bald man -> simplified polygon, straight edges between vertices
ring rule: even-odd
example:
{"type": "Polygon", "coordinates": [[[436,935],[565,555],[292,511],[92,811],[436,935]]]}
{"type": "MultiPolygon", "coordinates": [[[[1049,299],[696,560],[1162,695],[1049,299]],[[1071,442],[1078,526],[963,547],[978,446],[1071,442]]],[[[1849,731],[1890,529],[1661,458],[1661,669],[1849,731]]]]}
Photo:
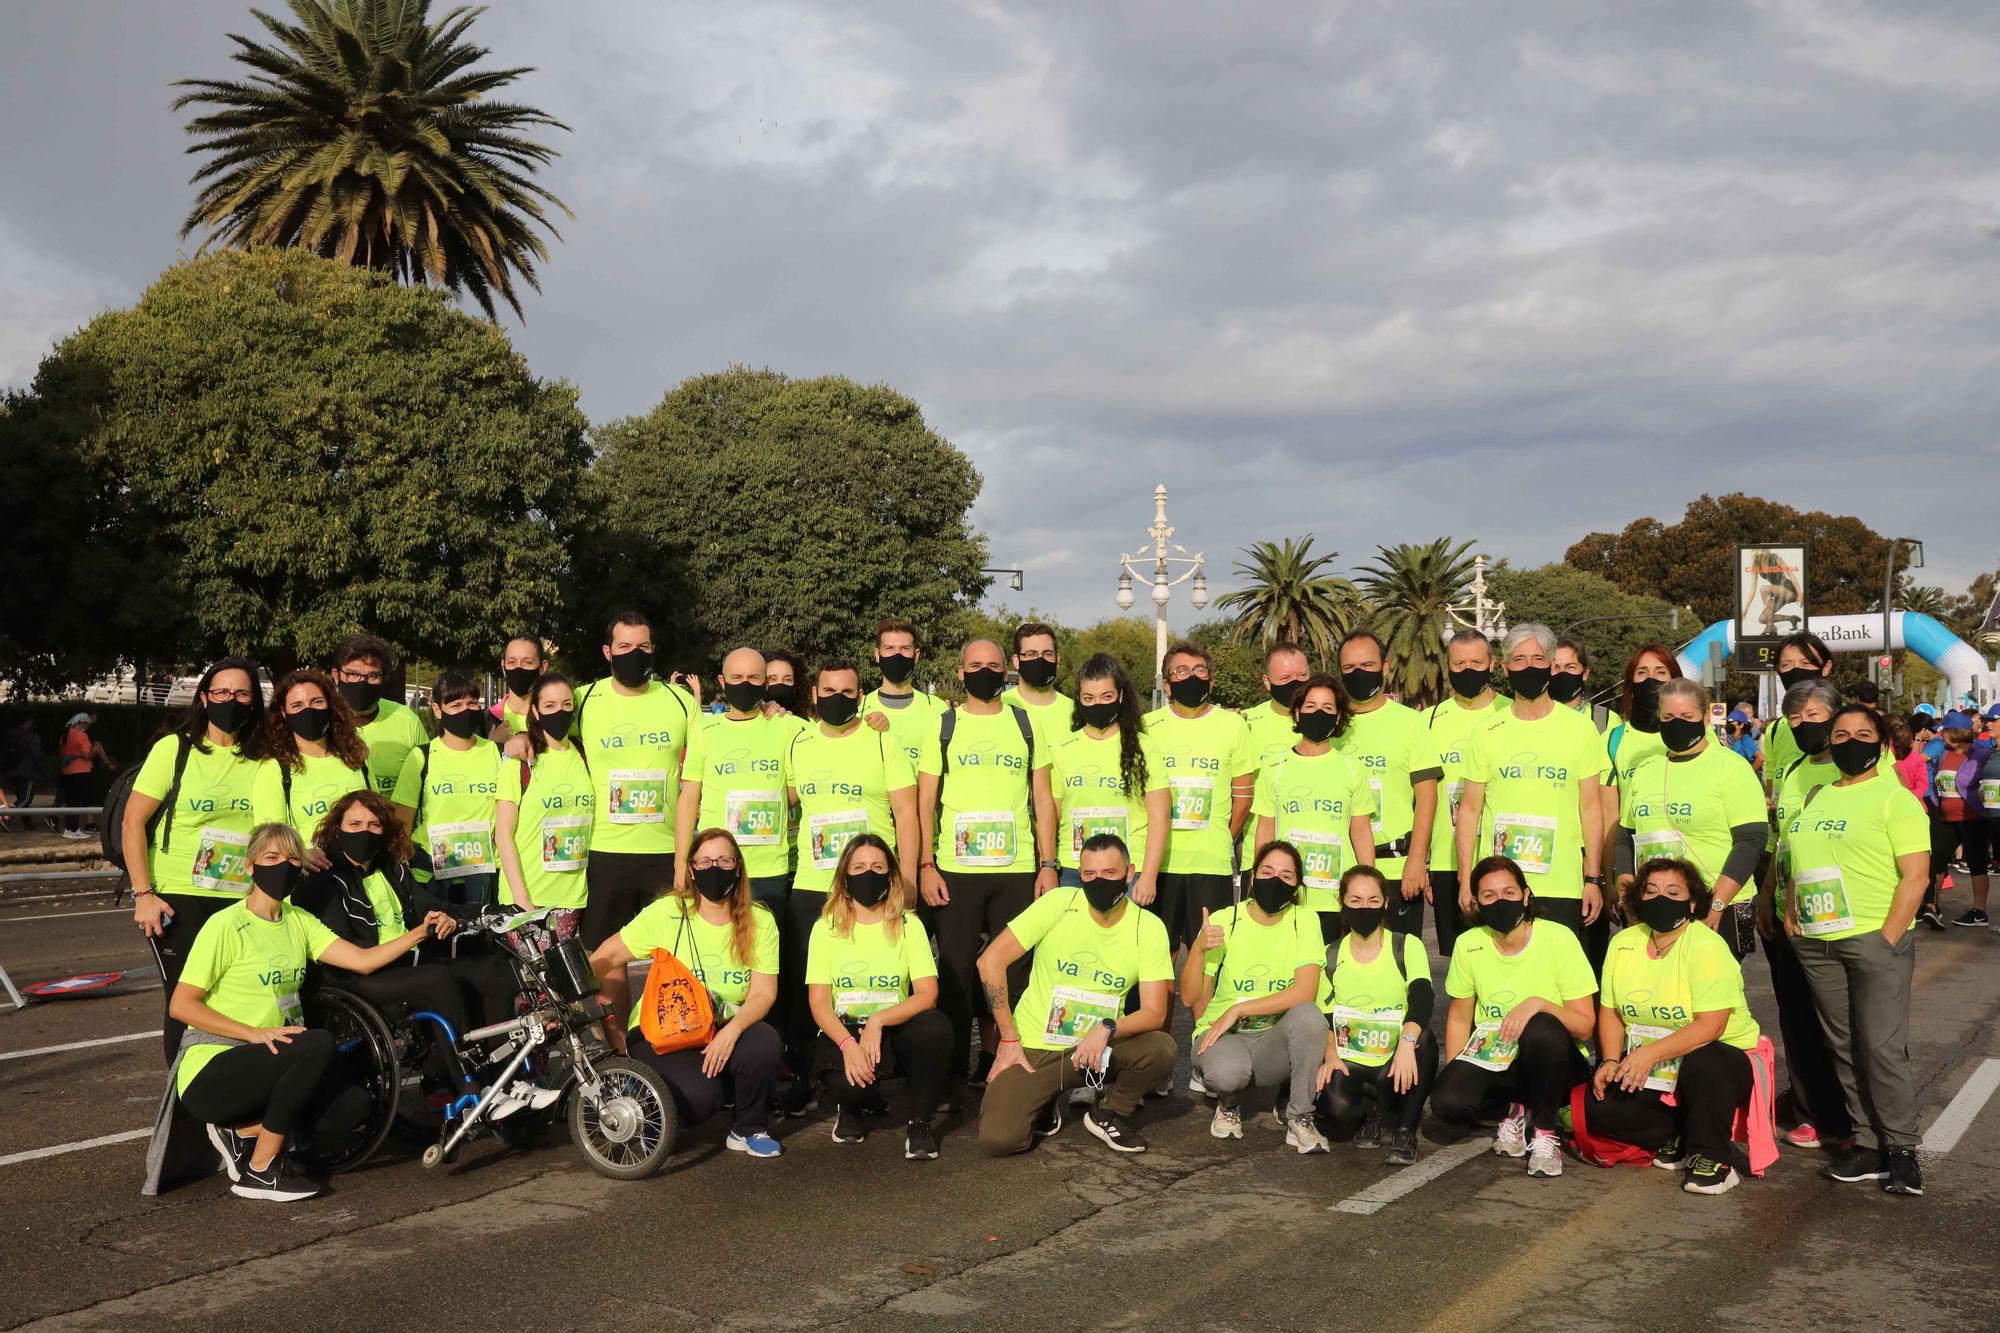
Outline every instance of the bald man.
{"type": "MultiPolygon", "coordinates": [[[[954,1025],[953,1080],[972,1075],[970,1048],[975,1006],[983,993],[975,967],[982,939],[998,938],[1010,920],[1056,884],[1055,821],[1048,762],[1025,708],[1000,700],[1007,683],[1005,657],[997,642],[977,639],[961,651],[958,675],[967,696],[926,731],[918,765],[918,804],[922,849],[916,877],[938,953],[940,1006],[954,1025]]],[[[989,1018],[985,1026],[984,1053],[973,1082],[981,1084],[997,1038],[989,1018]]],[[[1018,1001],[1028,975],[1025,965],[1009,972],[1013,1000],[1018,1001]]]]}

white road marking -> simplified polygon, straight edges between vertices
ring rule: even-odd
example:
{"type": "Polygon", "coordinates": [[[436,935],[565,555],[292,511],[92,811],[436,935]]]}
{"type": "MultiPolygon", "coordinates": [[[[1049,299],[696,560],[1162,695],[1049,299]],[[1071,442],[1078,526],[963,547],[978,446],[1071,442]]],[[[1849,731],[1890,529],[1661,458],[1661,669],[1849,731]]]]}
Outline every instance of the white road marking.
{"type": "Polygon", "coordinates": [[[23,1050],[0,1052],[0,1061],[16,1059],[112,1044],[122,1043],[159,1037],[159,1029],[145,1031],[104,1038],[86,1040],[23,1050]]]}
{"type": "Polygon", "coordinates": [[[37,921],[66,919],[93,915],[119,913],[130,915],[131,908],[109,908],[19,917],[10,917],[0,918],[0,924],[14,924],[37,921]]]}
{"type": "Polygon", "coordinates": [[[147,1127],[75,1142],[0,1156],[0,1167],[129,1141],[134,1139],[150,1137],[153,1127],[147,1127]]]}
{"type": "Polygon", "coordinates": [[[1996,1090],[2000,1090],[2000,1058],[1987,1058],[1974,1071],[1948,1105],[1924,1132],[1920,1150],[1930,1156],[1942,1156],[1953,1149],[1996,1090]]]}
{"type": "Polygon", "coordinates": [[[1418,1189],[1462,1163],[1491,1152],[1491,1138],[1485,1135],[1476,1136],[1423,1157],[1413,1166],[1399,1169],[1393,1174],[1331,1206],[1329,1210],[1361,1215],[1369,1215],[1418,1189]]]}

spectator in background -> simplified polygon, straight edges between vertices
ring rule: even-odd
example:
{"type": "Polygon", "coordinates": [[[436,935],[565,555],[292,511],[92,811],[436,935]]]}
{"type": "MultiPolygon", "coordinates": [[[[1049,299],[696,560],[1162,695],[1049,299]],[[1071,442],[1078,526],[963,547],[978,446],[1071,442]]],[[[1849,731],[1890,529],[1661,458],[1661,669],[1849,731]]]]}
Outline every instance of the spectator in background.
{"type": "MultiPolygon", "coordinates": [[[[107,769],[115,767],[115,762],[88,732],[96,719],[88,713],[77,713],[68,720],[60,750],[62,764],[58,784],[58,804],[71,807],[84,807],[92,804],[95,790],[93,776],[95,766],[101,762],[107,769]]],[[[65,816],[64,838],[71,840],[84,840],[92,835],[84,826],[87,816],[65,816]]]]}
{"type": "Polygon", "coordinates": [[[41,740],[33,728],[32,719],[24,716],[7,731],[4,742],[0,742],[0,798],[6,805],[27,806],[32,804],[46,762],[41,740]]]}
{"type": "Polygon", "coordinates": [[[1891,748],[1897,773],[1904,786],[1921,800],[1927,796],[1929,780],[1929,765],[1922,746],[1930,736],[1930,719],[1925,714],[1915,714],[1910,719],[1890,718],[1887,723],[1891,748]]]}

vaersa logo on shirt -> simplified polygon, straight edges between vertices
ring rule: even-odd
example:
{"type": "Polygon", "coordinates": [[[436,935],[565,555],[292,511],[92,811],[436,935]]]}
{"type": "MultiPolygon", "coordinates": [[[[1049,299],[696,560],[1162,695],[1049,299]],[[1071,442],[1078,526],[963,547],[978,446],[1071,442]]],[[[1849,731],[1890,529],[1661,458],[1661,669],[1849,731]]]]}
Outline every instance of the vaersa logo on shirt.
{"type": "Polygon", "coordinates": [[[1569,779],[1569,771],[1566,766],[1539,764],[1531,766],[1517,763],[1500,765],[1497,770],[1499,776],[1506,779],[1520,780],[1531,776],[1537,780],[1565,782],[1569,779]]]}
{"type": "Polygon", "coordinates": [[[1124,974],[1107,971],[1098,965],[1093,956],[1074,959],[1061,959],[1056,962],[1054,970],[1066,977],[1079,980],[1087,980],[1092,984],[1112,991],[1121,992],[1129,989],[1132,983],[1124,974]]]}

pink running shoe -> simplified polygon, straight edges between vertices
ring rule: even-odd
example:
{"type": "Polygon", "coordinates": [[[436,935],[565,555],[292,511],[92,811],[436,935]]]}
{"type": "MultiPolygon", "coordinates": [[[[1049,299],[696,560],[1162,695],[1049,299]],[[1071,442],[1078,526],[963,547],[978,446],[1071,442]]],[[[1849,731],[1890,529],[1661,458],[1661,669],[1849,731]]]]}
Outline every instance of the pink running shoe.
{"type": "Polygon", "coordinates": [[[1821,1145],[1821,1140],[1815,1127],[1809,1122],[1803,1122],[1785,1133],[1786,1140],[1793,1146],[1804,1149],[1816,1148],[1821,1145]]]}

